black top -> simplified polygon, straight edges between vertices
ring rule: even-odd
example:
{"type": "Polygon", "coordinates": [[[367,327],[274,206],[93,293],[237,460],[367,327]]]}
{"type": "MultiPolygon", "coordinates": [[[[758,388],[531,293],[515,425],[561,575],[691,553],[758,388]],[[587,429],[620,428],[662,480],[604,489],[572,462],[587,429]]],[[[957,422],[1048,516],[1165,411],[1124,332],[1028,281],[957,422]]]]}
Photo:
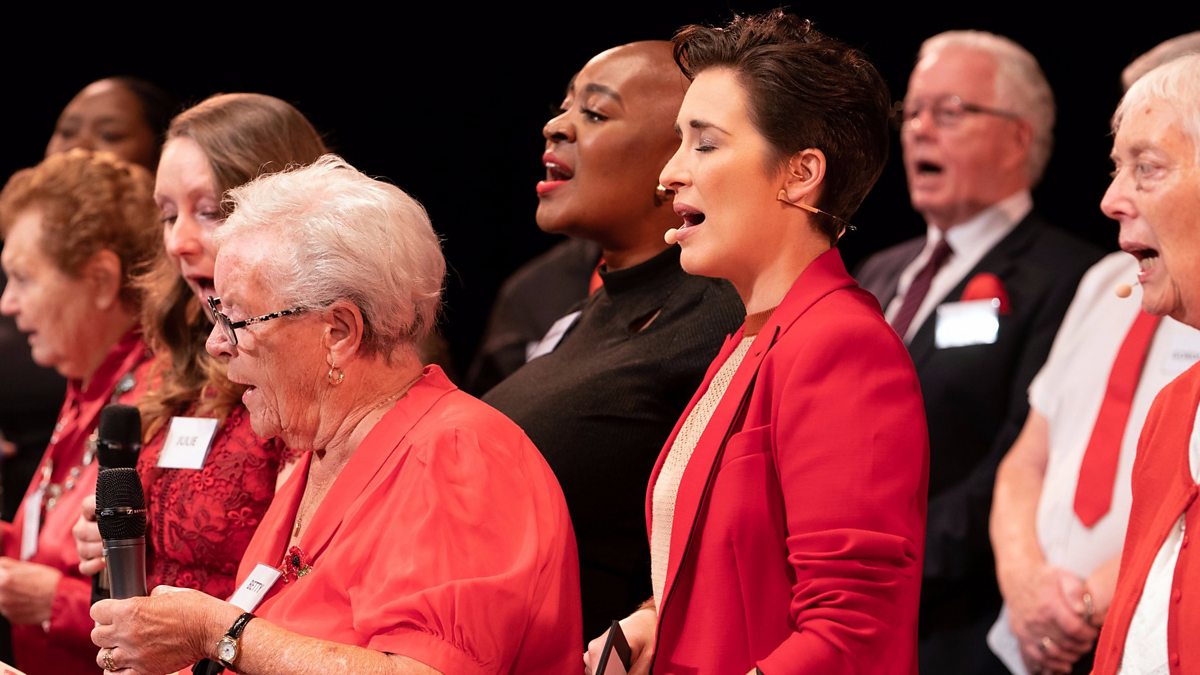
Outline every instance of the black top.
{"type": "Polygon", "coordinates": [[[605,287],[583,303],[581,317],[553,353],[532,360],[483,397],[519,424],[542,452],[562,485],[579,544],[585,636],[594,638],[608,628],[612,619],[624,617],[651,595],[649,547],[645,521],[645,502],[648,479],[658,454],[727,335],[738,329],[745,311],[733,287],[727,282],[688,275],[679,266],[679,248],[673,247],[637,266],[617,271],[600,270],[605,287]]]}
{"type": "Polygon", "coordinates": [[[526,346],[541,339],[554,322],[588,297],[589,284],[601,254],[600,247],[591,241],[569,238],[522,266],[504,282],[493,305],[485,332],[462,385],[463,389],[475,395],[482,395],[526,363],[526,346]]]}

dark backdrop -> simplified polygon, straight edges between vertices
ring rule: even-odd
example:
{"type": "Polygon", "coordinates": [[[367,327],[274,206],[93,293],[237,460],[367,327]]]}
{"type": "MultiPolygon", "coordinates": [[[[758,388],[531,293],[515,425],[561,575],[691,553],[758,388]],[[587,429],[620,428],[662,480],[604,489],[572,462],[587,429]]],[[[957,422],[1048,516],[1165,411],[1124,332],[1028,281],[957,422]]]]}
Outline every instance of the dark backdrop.
{"type": "MultiPolygon", "coordinates": [[[[457,4],[432,3],[420,10],[396,6],[397,18],[326,2],[318,13],[293,10],[251,17],[210,7],[174,5],[137,21],[108,13],[70,18],[48,14],[8,20],[0,54],[6,64],[2,118],[10,140],[0,154],[0,176],[39,160],[60,108],[87,82],[112,74],[135,74],[159,83],[189,103],[216,92],[257,91],[288,99],[306,113],[335,149],[363,171],[391,179],[425,203],[443,240],[450,267],[444,329],[461,369],[473,351],[498,284],[518,265],[555,242],[534,225],[535,183],[542,175],[540,129],[570,77],[590,56],[605,48],[633,40],[669,37],[675,28],[687,22],[722,22],[732,10],[758,11],[774,4],[699,1],[687,3],[544,3],[476,12],[457,4]]],[[[1054,222],[1107,248],[1115,248],[1116,227],[1097,210],[1110,171],[1108,119],[1120,95],[1119,72],[1130,59],[1168,37],[1200,27],[1200,11],[1193,3],[1127,5],[1131,13],[1099,15],[1099,9],[1052,10],[1071,19],[1054,19],[1041,12],[1051,4],[961,3],[946,10],[906,2],[882,10],[858,4],[791,6],[814,19],[821,30],[866,50],[900,99],[917,49],[923,38],[946,29],[977,28],[1005,34],[1026,46],[1039,58],[1056,93],[1059,110],[1055,153],[1034,200],[1054,222]],[[1136,15],[1141,6],[1152,16],[1136,15]]],[[[924,226],[908,206],[897,142],[884,175],[855,218],[858,230],[844,238],[842,248],[850,266],[872,252],[921,232],[924,226]]]]}

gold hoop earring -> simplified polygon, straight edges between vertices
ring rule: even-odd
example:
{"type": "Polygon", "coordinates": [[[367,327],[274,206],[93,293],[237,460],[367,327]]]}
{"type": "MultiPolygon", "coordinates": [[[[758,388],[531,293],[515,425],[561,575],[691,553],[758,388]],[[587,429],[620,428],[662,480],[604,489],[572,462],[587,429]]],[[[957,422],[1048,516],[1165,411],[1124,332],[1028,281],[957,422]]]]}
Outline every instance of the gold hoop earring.
{"type": "Polygon", "coordinates": [[[332,386],[339,386],[344,380],[345,376],[345,372],[339,369],[332,365],[327,374],[327,381],[332,386]]]}

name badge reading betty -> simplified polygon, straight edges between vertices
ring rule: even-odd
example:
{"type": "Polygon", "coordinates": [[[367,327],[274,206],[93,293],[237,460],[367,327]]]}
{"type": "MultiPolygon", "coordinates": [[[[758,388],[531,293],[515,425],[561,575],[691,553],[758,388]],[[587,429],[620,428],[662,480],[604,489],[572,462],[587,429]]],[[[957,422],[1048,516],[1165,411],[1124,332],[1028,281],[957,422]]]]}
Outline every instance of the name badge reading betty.
{"type": "Polygon", "coordinates": [[[262,601],[265,596],[281,576],[280,570],[260,563],[256,567],[228,601],[246,612],[253,612],[262,601]]]}
{"type": "Polygon", "coordinates": [[[936,308],[937,315],[936,319],[935,344],[938,349],[995,343],[998,337],[1000,300],[995,298],[969,301],[945,303],[936,308]]]}
{"type": "Polygon", "coordinates": [[[202,469],[219,423],[215,418],[174,417],[171,422],[165,443],[157,464],[158,468],[191,469],[202,469]]]}

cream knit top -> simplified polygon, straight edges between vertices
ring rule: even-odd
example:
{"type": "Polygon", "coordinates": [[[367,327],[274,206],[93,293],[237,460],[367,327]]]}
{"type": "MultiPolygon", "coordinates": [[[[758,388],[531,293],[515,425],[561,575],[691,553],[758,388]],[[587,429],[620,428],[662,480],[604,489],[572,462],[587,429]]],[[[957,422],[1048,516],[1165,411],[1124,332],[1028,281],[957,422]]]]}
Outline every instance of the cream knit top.
{"type": "Polygon", "coordinates": [[[744,337],[713,377],[706,391],[689,413],[675,438],[659,473],[653,489],[650,551],[652,586],[656,606],[661,606],[667,569],[677,493],[684,473],[699,440],[757,334],[772,313],[773,309],[747,316],[744,337]]]}

